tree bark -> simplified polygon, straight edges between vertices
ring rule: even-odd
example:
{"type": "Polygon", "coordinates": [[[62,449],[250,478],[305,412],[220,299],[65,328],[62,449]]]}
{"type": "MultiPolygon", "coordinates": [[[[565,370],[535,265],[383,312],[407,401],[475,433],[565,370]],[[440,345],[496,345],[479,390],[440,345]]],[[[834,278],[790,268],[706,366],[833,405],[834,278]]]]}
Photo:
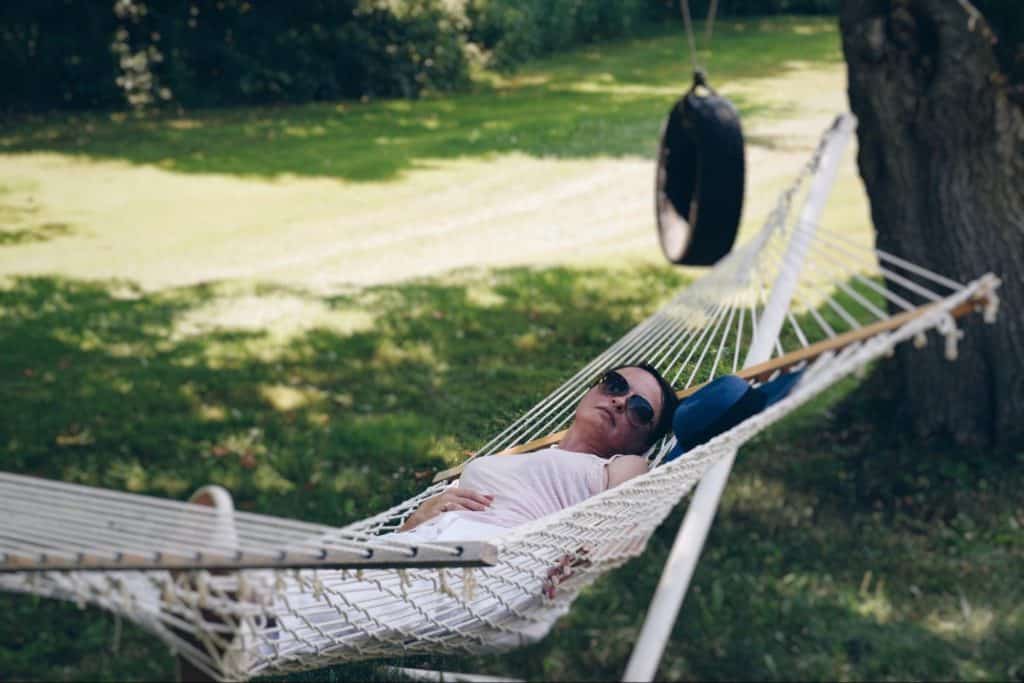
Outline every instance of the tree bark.
{"type": "Polygon", "coordinates": [[[1001,313],[995,325],[986,325],[973,315],[967,323],[957,362],[944,361],[941,344],[933,341],[924,350],[900,349],[894,360],[881,369],[901,400],[902,419],[915,437],[949,439],[963,446],[1015,448],[1024,443],[1024,319],[1020,307],[1024,297],[1024,112],[1018,93],[1001,68],[993,46],[999,27],[989,25],[967,0],[841,0],[840,21],[851,109],[859,120],[858,166],[868,194],[879,247],[960,281],[969,281],[990,270],[1003,280],[1001,313]]]}

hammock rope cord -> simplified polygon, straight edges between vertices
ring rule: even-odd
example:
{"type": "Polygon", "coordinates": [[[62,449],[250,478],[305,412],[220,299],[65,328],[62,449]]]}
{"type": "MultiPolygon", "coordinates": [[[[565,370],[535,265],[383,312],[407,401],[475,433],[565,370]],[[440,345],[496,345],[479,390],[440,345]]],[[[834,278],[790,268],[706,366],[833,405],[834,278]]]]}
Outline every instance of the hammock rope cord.
{"type": "Polygon", "coordinates": [[[445,489],[444,480],[372,517],[338,528],[244,512],[229,513],[195,505],[0,472],[0,588],[96,605],[141,624],[212,677],[232,679],[325,666],[331,663],[405,654],[474,653],[508,649],[539,640],[587,584],[642,552],[650,535],[715,462],[838,381],[903,342],[936,330],[947,337],[947,352],[954,353],[958,333],[951,313],[984,305],[986,321],[994,320],[998,279],[989,274],[964,285],[837,232],[821,229],[807,238],[807,267],[791,261],[786,244],[808,227],[791,220],[792,209],[818,168],[821,146],[792,185],[783,192],[763,227],[701,278],[621,338],[482,447],[473,457],[516,457],[497,455],[568,426],[575,405],[603,368],[649,360],[682,391],[724,372],[736,372],[763,323],[775,277],[786,271],[799,278],[779,336],[770,343],[772,357],[787,359],[787,349],[803,350],[888,321],[899,324],[805,361],[803,377],[787,398],[673,462],[659,464],[674,444],[670,438],[653,448],[651,471],[565,510],[514,529],[486,543],[414,543],[390,536],[421,503],[445,489]],[[890,308],[907,318],[892,318],[890,308]]]}

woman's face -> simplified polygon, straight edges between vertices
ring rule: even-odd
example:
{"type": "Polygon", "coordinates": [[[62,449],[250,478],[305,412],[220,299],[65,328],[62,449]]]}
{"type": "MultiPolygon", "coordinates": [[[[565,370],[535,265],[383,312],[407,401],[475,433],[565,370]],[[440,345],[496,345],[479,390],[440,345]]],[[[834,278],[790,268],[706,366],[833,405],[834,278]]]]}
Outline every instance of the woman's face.
{"type": "Polygon", "coordinates": [[[574,427],[585,432],[589,442],[596,445],[603,455],[642,453],[648,447],[651,433],[660,418],[662,406],[662,395],[659,383],[651,374],[641,368],[625,367],[615,371],[629,384],[624,393],[608,393],[607,388],[599,385],[590,389],[581,400],[576,410],[574,427]],[[637,411],[638,403],[642,408],[642,403],[633,398],[633,409],[629,405],[633,396],[644,398],[654,411],[649,421],[643,420],[646,416],[643,410],[637,411]]]}

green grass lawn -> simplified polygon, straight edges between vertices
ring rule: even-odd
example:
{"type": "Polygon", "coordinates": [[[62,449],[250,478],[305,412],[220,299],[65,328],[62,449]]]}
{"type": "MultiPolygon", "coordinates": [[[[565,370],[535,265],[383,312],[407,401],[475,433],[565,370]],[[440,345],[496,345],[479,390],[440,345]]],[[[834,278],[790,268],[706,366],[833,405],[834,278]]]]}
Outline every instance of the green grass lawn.
{"type": "MultiPolygon", "coordinates": [[[[0,245],[0,276],[13,273],[130,280],[149,290],[225,279],[280,283],[330,293],[352,283],[360,286],[442,274],[458,268],[607,263],[656,264],[662,261],[652,232],[652,163],[662,118],[689,84],[683,40],[675,26],[658,36],[583,49],[529,66],[512,78],[482,74],[473,93],[413,101],[349,102],[273,108],[205,111],[139,117],[104,114],[23,120],[0,130],[0,245]]],[[[758,228],[787,179],[795,174],[836,112],[846,108],[841,59],[835,29],[824,19],[779,19],[722,24],[710,63],[713,81],[739,105],[748,137],[749,186],[743,229],[758,228]]],[[[837,194],[838,220],[863,231],[868,219],[850,155],[837,194]]]]}
{"type": "MultiPolygon", "coordinates": [[[[510,78],[480,73],[476,91],[453,97],[128,117],[97,115],[23,120],[0,131],[0,450],[5,470],[176,498],[209,481],[231,488],[240,508],[334,524],[359,518],[418,491],[433,471],[455,463],[626,331],[692,277],[662,264],[651,228],[652,158],[661,117],[686,83],[682,37],[675,31],[581,50],[531,65],[510,78]]],[[[659,673],[673,679],[1016,679],[1024,677],[1021,461],[922,449],[892,426],[871,421],[878,408],[851,379],[744,448],[659,673]]],[[[750,142],[746,231],[755,227],[845,97],[837,32],[824,20],[786,19],[724,23],[716,40],[711,76],[740,106],[750,142]]],[[[680,510],[655,534],[645,555],[592,586],[542,644],[509,655],[395,662],[530,678],[614,680],[621,674],[679,521],[680,510]]],[[[0,680],[163,680],[173,671],[167,649],[128,624],[117,641],[113,618],[68,604],[0,594],[0,680]]],[[[868,231],[863,195],[849,159],[826,220],[854,231],[868,231]]],[[[357,664],[296,676],[300,680],[363,680],[375,670],[357,664]]]]}
{"type": "MultiPolygon", "coordinates": [[[[477,158],[516,152],[538,157],[565,159],[648,156],[653,152],[661,116],[690,83],[690,64],[682,35],[673,25],[656,36],[590,47],[535,62],[514,76],[480,73],[470,93],[412,101],[394,100],[226,110],[154,117],[99,114],[26,120],[3,136],[0,149],[11,152],[48,150],[93,159],[117,159],[189,173],[274,177],[286,174],[363,181],[395,180],[408,171],[440,159],[477,158]]],[[[701,53],[709,65],[713,83],[731,95],[744,117],[763,115],[785,116],[801,104],[773,101],[749,90],[761,82],[777,80],[811,65],[815,70],[842,66],[836,31],[829,20],[783,18],[720,23],[712,52],[701,53]]],[[[790,100],[822,93],[788,92],[790,100]]]]}

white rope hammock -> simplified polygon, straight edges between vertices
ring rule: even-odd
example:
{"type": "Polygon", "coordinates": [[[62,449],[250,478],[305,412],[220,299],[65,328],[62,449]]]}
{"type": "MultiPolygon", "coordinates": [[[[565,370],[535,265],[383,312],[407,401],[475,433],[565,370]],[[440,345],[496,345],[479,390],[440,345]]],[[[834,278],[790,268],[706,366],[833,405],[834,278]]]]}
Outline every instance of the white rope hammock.
{"type": "Polygon", "coordinates": [[[781,316],[782,332],[763,343],[775,359],[836,340],[834,349],[806,360],[803,379],[786,399],[672,462],[658,465],[673,444],[669,438],[652,450],[652,471],[565,510],[514,529],[485,543],[410,544],[390,536],[421,503],[445,488],[444,480],[384,512],[339,529],[250,513],[229,514],[196,505],[0,473],[0,588],[96,605],[138,622],[215,678],[232,679],[398,654],[474,653],[507,649],[540,639],[587,584],[642,552],[653,531],[713,464],[771,424],[906,339],[923,340],[930,329],[945,335],[947,355],[954,356],[959,335],[953,315],[984,305],[986,321],[995,318],[997,278],[989,274],[964,285],[790,214],[819,168],[821,149],[836,135],[849,134],[850,125],[833,127],[794,184],[784,192],[762,229],[681,294],[636,327],[482,447],[475,457],[515,457],[498,454],[567,427],[577,401],[604,367],[632,362],[650,361],[681,391],[724,373],[737,372],[767,318],[781,316]],[[780,274],[791,280],[792,295],[782,312],[765,310],[780,274]],[[795,261],[789,240],[802,240],[806,259],[795,261]]]}

